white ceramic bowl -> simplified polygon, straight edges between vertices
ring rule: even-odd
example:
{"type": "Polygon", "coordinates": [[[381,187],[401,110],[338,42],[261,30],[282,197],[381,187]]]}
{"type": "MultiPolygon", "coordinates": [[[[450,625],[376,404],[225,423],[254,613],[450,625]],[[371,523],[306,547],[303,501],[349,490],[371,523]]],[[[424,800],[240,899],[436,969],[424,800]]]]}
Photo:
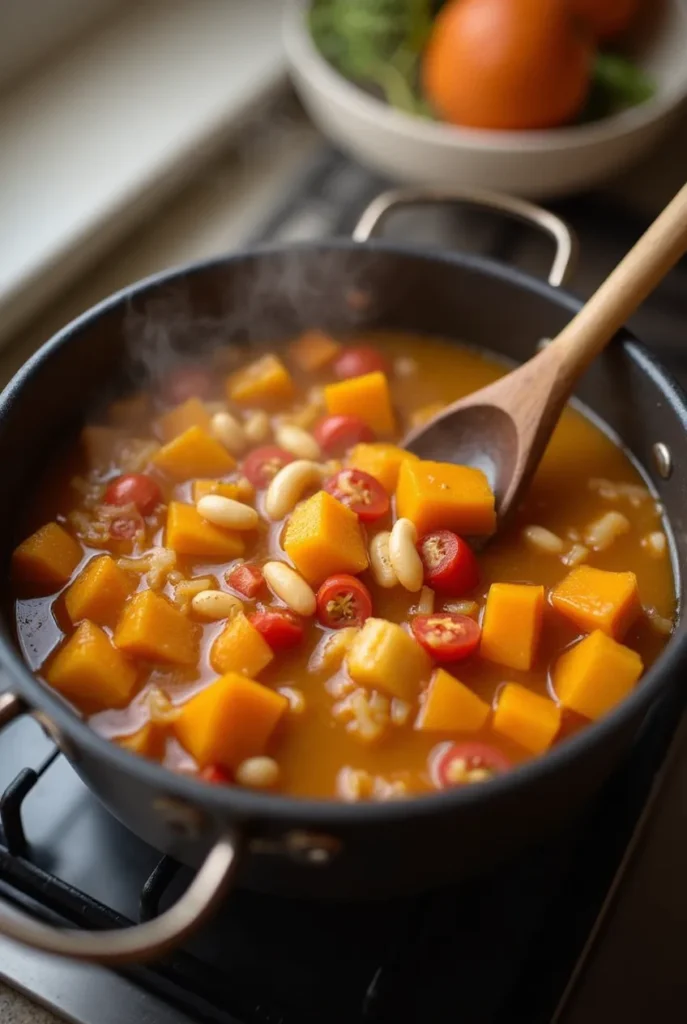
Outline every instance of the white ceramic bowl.
{"type": "Polygon", "coordinates": [[[643,104],[597,122],[542,131],[512,132],[463,128],[415,117],[392,108],[346,80],[318,53],[307,28],[307,0],[288,0],[285,11],[284,34],[292,79],[306,109],[322,132],[361,162],[395,180],[452,187],[474,187],[542,199],[575,191],[613,176],[651,148],[668,129],[687,96],[687,0],[666,0],[658,23],[643,47],[640,62],[657,84],[656,96],[643,104]]]}

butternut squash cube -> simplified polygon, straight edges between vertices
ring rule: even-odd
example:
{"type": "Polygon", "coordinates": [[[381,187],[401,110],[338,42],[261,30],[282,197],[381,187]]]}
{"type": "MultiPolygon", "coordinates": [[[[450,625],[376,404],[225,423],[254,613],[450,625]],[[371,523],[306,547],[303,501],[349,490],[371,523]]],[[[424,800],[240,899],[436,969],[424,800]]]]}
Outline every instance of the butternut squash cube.
{"type": "Polygon", "coordinates": [[[174,727],[176,737],[201,768],[216,764],[233,770],[246,758],[263,754],[274,729],[288,708],[288,700],[282,695],[243,675],[229,672],[208,686],[184,705],[174,727]]]}
{"type": "Polygon", "coordinates": [[[383,619],[369,618],[353,641],[346,659],[346,667],[351,677],[358,685],[368,689],[376,690],[409,702],[416,698],[422,681],[428,678],[431,666],[430,658],[415,640],[398,624],[383,619]]]}
{"type": "Polygon", "coordinates": [[[535,660],[541,630],[544,607],[544,587],[522,584],[497,583],[491,585],[488,593],[482,628],[480,655],[486,659],[516,670],[528,671],[535,660]]]}
{"type": "Polygon", "coordinates": [[[396,428],[396,424],[387,377],[380,371],[374,372],[326,386],[324,390],[327,409],[331,415],[351,415],[363,420],[376,433],[383,436],[393,434],[396,428]]]}
{"type": "Polygon", "coordinates": [[[573,569],[551,592],[551,603],[556,610],[570,620],[584,633],[599,629],[620,641],[642,611],[636,576],[633,572],[612,572],[583,565],[573,569]]]}
{"type": "Polygon", "coordinates": [[[13,553],[12,564],[13,575],[16,580],[25,583],[56,589],[68,581],[81,560],[83,552],[77,541],[59,524],[52,522],[42,527],[18,546],[13,553]]]}
{"type": "Polygon", "coordinates": [[[157,594],[149,589],[135,594],[125,609],[115,632],[114,640],[117,647],[132,657],[145,659],[149,661],[191,666],[196,664],[199,651],[199,629],[165,597],[157,594]]]}
{"type": "Polygon", "coordinates": [[[540,754],[548,749],[559,731],[562,717],[561,708],[547,697],[539,695],[519,684],[508,682],[501,691],[492,724],[495,731],[510,738],[532,754],[540,754]]]}
{"type": "Polygon", "coordinates": [[[449,529],[464,536],[475,536],[492,534],[496,526],[495,499],[485,474],[472,467],[422,460],[403,460],[400,465],[396,493],[397,515],[411,520],[415,525],[420,536],[436,529],[449,529]]]}
{"type": "Polygon", "coordinates": [[[490,706],[464,684],[443,669],[438,668],[432,677],[429,688],[421,698],[421,707],[415,723],[415,728],[421,731],[442,732],[450,732],[479,731],[485,724],[490,712],[490,706]]]}
{"type": "Polygon", "coordinates": [[[359,443],[352,448],[347,459],[347,466],[352,467],[370,474],[381,484],[389,494],[394,494],[397,485],[400,467],[401,463],[406,460],[417,461],[417,456],[411,452],[392,444],[382,443],[359,443]]]}
{"type": "Polygon", "coordinates": [[[592,720],[600,718],[629,695],[643,671],[643,663],[639,654],[608,636],[601,630],[596,630],[559,657],[553,670],[553,683],[556,696],[562,705],[592,720]]]}
{"type": "Polygon", "coordinates": [[[251,502],[255,496],[255,490],[252,484],[244,476],[237,480],[225,482],[209,479],[201,479],[193,481],[192,492],[192,500],[196,503],[203,497],[210,494],[216,494],[243,502],[251,502]]]}
{"type": "Polygon", "coordinates": [[[317,330],[312,330],[302,333],[289,347],[289,354],[299,369],[307,373],[311,373],[321,369],[332,361],[341,349],[341,345],[323,331],[317,330]]]}
{"type": "Polygon", "coordinates": [[[335,572],[354,574],[362,572],[368,565],[367,549],[358,518],[352,511],[325,491],[320,491],[298,505],[288,520],[283,541],[284,550],[299,571],[311,585],[318,585],[335,572]]]}
{"type": "Polygon", "coordinates": [[[149,720],[133,734],[113,737],[114,742],[123,748],[141,756],[157,759],[161,758],[164,752],[165,738],[165,728],[149,720]]]}
{"type": "Polygon", "coordinates": [[[45,677],[49,684],[66,697],[90,708],[122,707],[128,703],[135,687],[137,674],[136,669],[120,651],[115,648],[104,630],[86,619],[77,629],[52,660],[44,672],[45,677]]]}
{"type": "Polygon", "coordinates": [[[152,460],[154,465],[174,482],[181,482],[197,477],[221,477],[230,472],[236,465],[235,460],[221,444],[207,432],[197,426],[192,426],[159,449],[152,460]]]}
{"type": "Polygon", "coordinates": [[[206,520],[199,514],[194,506],[178,502],[170,502],[167,513],[165,541],[167,547],[179,554],[205,559],[228,560],[242,556],[245,546],[241,533],[219,527],[206,520]]]}
{"type": "Polygon", "coordinates": [[[243,405],[275,408],[289,402],[294,396],[294,384],[287,370],[279,358],[269,353],[233,374],[226,380],[226,390],[229,400],[243,405]]]}
{"type": "Polygon", "coordinates": [[[99,625],[114,626],[117,621],[128,598],[136,586],[129,575],[117,565],[110,555],[101,555],[91,560],[66,591],[65,598],[66,610],[73,625],[85,618],[99,625]]]}
{"type": "Polygon", "coordinates": [[[254,628],[244,613],[239,612],[228,621],[220,634],[215,638],[210,651],[210,662],[214,670],[220,674],[233,673],[256,676],[271,662],[274,656],[272,649],[259,631],[254,628]]]}
{"type": "Polygon", "coordinates": [[[211,418],[202,401],[196,397],[191,397],[159,418],[157,425],[160,435],[165,442],[169,442],[183,433],[191,427],[195,426],[208,433],[211,431],[211,418]]]}

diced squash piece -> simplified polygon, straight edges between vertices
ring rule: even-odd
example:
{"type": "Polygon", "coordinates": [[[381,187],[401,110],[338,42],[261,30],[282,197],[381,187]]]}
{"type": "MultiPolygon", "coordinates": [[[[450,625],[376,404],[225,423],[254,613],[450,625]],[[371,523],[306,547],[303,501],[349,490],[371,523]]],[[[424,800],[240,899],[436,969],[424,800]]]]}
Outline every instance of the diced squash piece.
{"type": "Polygon", "coordinates": [[[237,463],[220,442],[198,426],[192,426],[158,450],[152,461],[155,466],[171,479],[177,482],[181,482],[198,477],[221,477],[230,472],[237,463]]]}
{"type": "Polygon", "coordinates": [[[294,386],[290,375],[280,359],[274,355],[270,354],[264,356],[233,374],[227,379],[226,386],[227,395],[230,400],[244,405],[274,408],[289,402],[294,397],[294,386]]]}
{"type": "Polygon", "coordinates": [[[490,712],[490,706],[480,698],[463,683],[439,667],[434,673],[429,688],[421,699],[421,708],[415,723],[415,728],[422,731],[445,732],[478,731],[485,725],[490,712]]]}
{"type": "Polygon", "coordinates": [[[513,669],[526,671],[531,668],[535,659],[541,630],[545,600],[543,587],[524,584],[497,583],[491,585],[488,593],[482,628],[480,655],[486,659],[513,669]]]}
{"type": "Polygon", "coordinates": [[[325,387],[325,400],[328,412],[333,415],[351,415],[363,420],[378,435],[385,436],[395,433],[396,424],[387,377],[380,370],[357,377],[348,379],[325,387]]]}
{"type": "Polygon", "coordinates": [[[65,602],[67,612],[72,623],[87,619],[99,625],[115,625],[129,596],[135,588],[135,584],[131,577],[117,565],[110,555],[101,555],[91,560],[66,591],[65,602]]]}
{"type": "Polygon", "coordinates": [[[132,734],[113,737],[114,742],[123,748],[141,756],[158,759],[163,755],[165,742],[165,729],[156,723],[149,721],[132,734]]]}
{"type": "Polygon", "coordinates": [[[216,494],[236,500],[244,502],[252,501],[255,496],[255,490],[252,484],[244,476],[237,480],[225,482],[209,479],[202,479],[193,481],[192,493],[193,501],[197,503],[202,497],[211,494],[216,494]]]}
{"type": "Polygon", "coordinates": [[[358,685],[368,689],[377,690],[405,701],[412,701],[417,695],[422,681],[429,677],[431,666],[430,658],[415,640],[398,624],[382,619],[368,618],[351,645],[346,661],[346,667],[351,677],[358,685]]]}
{"type": "Polygon", "coordinates": [[[119,430],[111,427],[94,425],[88,425],[82,431],[80,437],[80,443],[85,459],[87,469],[105,469],[113,463],[123,442],[124,434],[119,430]]]}
{"type": "Polygon", "coordinates": [[[642,611],[636,577],[633,572],[612,572],[583,565],[573,569],[551,592],[551,603],[556,610],[570,620],[584,633],[599,629],[620,641],[642,611]]]}
{"type": "Polygon", "coordinates": [[[174,724],[175,733],[180,743],[191,755],[201,768],[217,763],[233,771],[246,758],[263,754],[270,738],[279,721],[288,709],[288,700],[282,695],[245,676],[233,672],[224,675],[195,696],[182,707],[181,714],[174,724]]]}
{"type": "Polygon", "coordinates": [[[393,494],[396,488],[401,463],[406,460],[417,461],[417,456],[411,452],[392,444],[382,443],[359,443],[352,448],[347,459],[347,465],[368,473],[380,482],[388,493],[393,494]]]}
{"type": "Polygon", "coordinates": [[[533,754],[540,754],[548,749],[558,733],[561,724],[562,710],[550,698],[537,694],[520,684],[508,683],[502,688],[494,714],[492,724],[495,731],[513,740],[526,750],[533,754]]]}
{"type": "Polygon", "coordinates": [[[592,720],[600,718],[626,697],[633,689],[643,670],[642,659],[637,652],[619,643],[600,630],[596,630],[559,657],[553,670],[553,682],[555,694],[562,705],[592,720]]]}
{"type": "Polygon", "coordinates": [[[307,373],[319,370],[331,362],[341,349],[341,345],[328,335],[320,330],[311,330],[305,332],[289,346],[289,353],[298,368],[307,373]]]}
{"type": "Polygon", "coordinates": [[[326,673],[329,677],[340,669],[343,661],[359,631],[359,627],[344,627],[324,635],[319,641],[312,654],[308,663],[308,671],[326,673]]]}
{"type": "Polygon", "coordinates": [[[114,639],[116,646],[130,656],[150,661],[184,665],[195,665],[199,651],[199,629],[166,598],[148,589],[135,595],[126,607],[116,629],[114,639]]]}
{"type": "Polygon", "coordinates": [[[199,514],[194,506],[178,502],[170,502],[167,513],[165,541],[167,547],[179,554],[194,556],[205,559],[229,560],[240,556],[244,553],[245,544],[241,534],[215,525],[206,520],[199,514]]]}
{"type": "Polygon", "coordinates": [[[76,540],[59,524],[52,522],[42,527],[18,546],[13,553],[12,564],[14,578],[19,582],[54,588],[60,587],[68,581],[82,558],[82,549],[76,540]]]}
{"type": "Polygon", "coordinates": [[[299,571],[311,585],[318,585],[335,572],[355,575],[368,567],[368,557],[365,542],[357,515],[325,491],[320,491],[298,505],[288,520],[283,543],[285,551],[299,571]]]}
{"type": "Polygon", "coordinates": [[[254,628],[244,613],[239,612],[228,621],[220,634],[215,639],[210,650],[210,661],[214,670],[220,674],[231,673],[238,673],[250,676],[257,676],[272,660],[274,656],[272,649],[259,631],[254,628]]]}
{"type": "Polygon", "coordinates": [[[485,474],[472,467],[422,460],[403,460],[400,465],[396,495],[397,514],[413,521],[420,535],[438,529],[450,529],[463,536],[487,535],[493,533],[496,526],[495,499],[485,474]]]}
{"type": "Polygon", "coordinates": [[[129,702],[136,683],[136,669],[120,651],[116,649],[104,631],[96,625],[86,620],[81,624],[51,661],[44,673],[46,679],[52,686],[66,697],[91,708],[123,707],[129,702]]]}
{"type": "Polygon", "coordinates": [[[202,401],[195,396],[188,399],[159,418],[157,425],[160,435],[165,442],[169,442],[183,433],[191,427],[195,426],[208,433],[211,429],[211,418],[202,401]]]}

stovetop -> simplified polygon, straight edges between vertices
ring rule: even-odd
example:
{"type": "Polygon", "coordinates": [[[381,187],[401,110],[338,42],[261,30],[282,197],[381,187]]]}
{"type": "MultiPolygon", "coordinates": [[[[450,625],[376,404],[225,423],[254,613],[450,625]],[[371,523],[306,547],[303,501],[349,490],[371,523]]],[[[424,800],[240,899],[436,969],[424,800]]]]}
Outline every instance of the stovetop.
{"type": "MultiPolygon", "coordinates": [[[[678,693],[668,695],[647,720],[635,747],[586,813],[568,832],[526,853],[485,878],[434,893],[389,902],[333,904],[301,902],[238,891],[229,898],[221,915],[183,949],[159,964],[117,972],[71,965],[32,954],[0,940],[0,976],[25,989],[76,1024],[111,1024],[128,1020],[149,1024],[326,1024],[435,1024],[449,1016],[466,1024],[533,1024],[568,1020],[564,993],[621,862],[682,713],[685,699],[678,693]]],[[[49,921],[81,927],[109,927],[154,915],[188,882],[189,872],[141,842],[103,809],[32,720],[21,720],[0,736],[0,897],[49,921]]],[[[349,233],[365,204],[386,184],[326,147],[260,229],[256,239],[295,239],[349,233]]],[[[533,233],[473,212],[454,210],[398,216],[389,227],[393,236],[423,244],[470,248],[544,274],[548,250],[533,233]]],[[[560,203],[555,208],[579,230],[583,256],[572,289],[587,294],[643,230],[642,220],[601,193],[560,203]]],[[[682,376],[687,378],[687,361],[680,347],[687,296],[684,266],[678,268],[637,316],[633,327],[682,376]]]]}

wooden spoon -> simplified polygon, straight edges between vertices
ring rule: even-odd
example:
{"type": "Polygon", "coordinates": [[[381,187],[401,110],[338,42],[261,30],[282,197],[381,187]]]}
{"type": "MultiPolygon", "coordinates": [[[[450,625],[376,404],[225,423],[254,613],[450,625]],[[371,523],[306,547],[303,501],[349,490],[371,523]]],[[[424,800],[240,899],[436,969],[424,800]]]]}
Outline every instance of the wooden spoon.
{"type": "Polygon", "coordinates": [[[408,434],[403,445],[423,458],[475,466],[485,471],[496,496],[499,524],[507,517],[536,469],[564,407],[582,373],[687,250],[687,185],[684,186],[568,325],[533,358],[494,383],[450,405],[428,423],[408,434]]]}

